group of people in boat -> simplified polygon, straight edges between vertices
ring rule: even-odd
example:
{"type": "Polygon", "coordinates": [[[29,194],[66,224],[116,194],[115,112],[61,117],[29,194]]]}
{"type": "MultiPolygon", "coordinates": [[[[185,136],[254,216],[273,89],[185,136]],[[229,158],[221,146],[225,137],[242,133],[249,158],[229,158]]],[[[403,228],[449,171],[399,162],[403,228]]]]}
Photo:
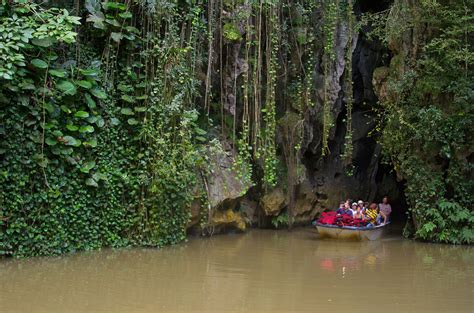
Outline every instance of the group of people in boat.
{"type": "Polygon", "coordinates": [[[365,202],[361,200],[354,202],[349,199],[345,201],[340,202],[339,208],[334,212],[324,212],[318,220],[318,223],[325,224],[329,224],[341,226],[372,227],[379,225],[386,224],[389,220],[392,209],[388,201],[388,197],[384,196],[381,203],[378,204],[365,202]]]}

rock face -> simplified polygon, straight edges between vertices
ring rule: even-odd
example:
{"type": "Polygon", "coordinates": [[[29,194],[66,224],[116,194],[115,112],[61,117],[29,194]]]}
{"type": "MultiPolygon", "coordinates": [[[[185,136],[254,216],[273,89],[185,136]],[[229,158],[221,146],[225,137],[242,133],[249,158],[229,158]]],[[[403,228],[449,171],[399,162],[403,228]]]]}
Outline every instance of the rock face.
{"type": "MultiPolygon", "coordinates": [[[[377,105],[377,94],[383,98],[386,78],[397,65],[395,57],[389,67],[387,53],[378,42],[370,40],[363,35],[366,30],[353,35],[352,65],[346,63],[346,54],[349,37],[347,21],[340,21],[336,27],[335,46],[335,59],[329,70],[328,84],[326,89],[333,125],[330,130],[328,142],[330,153],[322,156],[322,111],[324,95],[324,76],[322,62],[322,51],[315,51],[314,54],[318,60],[314,70],[315,104],[304,113],[303,131],[298,160],[303,166],[303,175],[296,180],[293,214],[294,224],[307,224],[325,209],[335,209],[340,201],[347,198],[355,198],[370,201],[379,201],[383,195],[388,194],[393,203],[402,196],[395,176],[390,173],[391,169],[381,165],[381,147],[371,135],[376,126],[373,106],[377,105]],[[349,65],[352,67],[353,97],[354,101],[352,109],[352,166],[348,166],[348,162],[341,157],[344,151],[346,131],[346,97],[343,93],[346,89],[344,76],[349,65]]],[[[282,183],[267,193],[260,190],[255,194],[243,196],[250,186],[242,182],[231,169],[232,157],[225,153],[215,153],[212,158],[212,169],[206,178],[210,207],[208,221],[217,231],[228,228],[244,230],[247,225],[269,225],[272,218],[288,212],[289,197],[286,185],[282,183]]],[[[284,125],[292,125],[301,119],[298,106],[286,99],[282,88],[277,88],[276,110],[279,117],[276,139],[281,155],[285,148],[285,140],[284,125]]],[[[227,70],[225,78],[233,81],[246,70],[247,64],[242,64],[238,43],[234,46],[229,57],[233,68],[227,70]]],[[[226,91],[224,108],[232,113],[236,111],[232,92],[226,91]]],[[[357,15],[373,8],[371,2],[361,1],[355,9],[357,15]]],[[[384,10],[389,6],[389,0],[375,5],[377,10],[384,10]]]]}
{"type": "Polygon", "coordinates": [[[207,226],[212,228],[213,232],[226,228],[235,228],[241,230],[245,230],[246,226],[245,220],[241,213],[236,210],[238,204],[247,191],[251,186],[251,184],[240,179],[238,174],[232,167],[234,160],[231,153],[224,150],[229,145],[224,141],[218,149],[208,149],[209,155],[209,166],[207,174],[201,173],[202,183],[203,190],[206,190],[208,203],[203,205],[197,198],[191,206],[191,221],[188,225],[188,228],[195,227],[201,227],[198,224],[201,214],[205,217],[207,226]]]}
{"type": "Polygon", "coordinates": [[[319,199],[312,186],[307,179],[298,185],[296,192],[296,200],[295,207],[293,212],[294,216],[294,224],[303,224],[313,220],[317,213],[322,211],[320,204],[321,199],[319,199]]]}
{"type": "Polygon", "coordinates": [[[244,232],[246,228],[246,224],[240,212],[236,212],[231,209],[225,211],[217,210],[213,215],[211,221],[211,225],[213,229],[213,232],[220,232],[226,229],[236,229],[244,232]]]}
{"type": "Polygon", "coordinates": [[[210,169],[209,173],[205,178],[207,182],[207,187],[208,199],[212,209],[235,209],[239,199],[242,197],[251,186],[251,184],[247,183],[240,179],[238,174],[232,167],[234,160],[230,152],[222,151],[215,151],[210,157],[210,169]]]}
{"type": "MultiPolygon", "coordinates": [[[[346,117],[345,100],[344,95],[341,91],[345,89],[342,74],[349,65],[344,62],[344,52],[347,41],[346,27],[339,25],[335,51],[336,55],[336,62],[330,72],[337,77],[330,79],[329,95],[332,117],[335,122],[329,135],[329,145],[330,153],[325,156],[321,156],[321,142],[322,124],[320,118],[320,105],[311,110],[305,120],[305,130],[302,147],[303,156],[302,160],[306,169],[306,183],[311,189],[315,199],[311,200],[316,210],[337,208],[338,202],[347,198],[360,198],[370,201],[379,201],[384,192],[388,192],[392,199],[399,197],[398,186],[394,176],[382,173],[385,169],[380,169],[381,147],[370,134],[375,128],[375,117],[371,108],[377,104],[377,99],[372,82],[375,68],[387,63],[384,57],[384,52],[380,43],[369,40],[361,33],[355,41],[356,45],[353,55],[352,71],[353,75],[354,102],[352,112],[352,123],[353,135],[352,139],[353,153],[352,166],[348,166],[341,156],[344,151],[346,128],[345,121],[346,117]],[[393,190],[388,188],[381,188],[382,177],[385,185],[397,187],[393,190]]],[[[387,71],[382,69],[375,72],[376,77],[383,78],[387,71]]],[[[382,88],[383,84],[376,84],[376,88],[382,88]]],[[[316,76],[323,76],[323,72],[318,72],[316,76]]]]}
{"type": "Polygon", "coordinates": [[[264,195],[261,200],[261,205],[263,210],[267,216],[275,216],[279,214],[282,210],[287,205],[286,196],[281,188],[277,188],[264,195]]]}

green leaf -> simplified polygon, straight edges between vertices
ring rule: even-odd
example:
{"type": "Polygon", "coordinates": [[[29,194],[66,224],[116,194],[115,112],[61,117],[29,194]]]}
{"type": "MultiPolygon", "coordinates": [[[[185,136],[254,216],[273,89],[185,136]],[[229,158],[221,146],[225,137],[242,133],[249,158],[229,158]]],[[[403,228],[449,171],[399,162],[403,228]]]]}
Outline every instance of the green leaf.
{"type": "Polygon", "coordinates": [[[87,17],[86,21],[88,22],[92,22],[94,27],[100,29],[104,29],[106,28],[104,24],[105,17],[104,16],[102,12],[97,12],[96,14],[92,14],[87,17]]]}
{"type": "Polygon", "coordinates": [[[63,133],[59,130],[55,130],[54,132],[53,130],[53,135],[57,137],[62,137],[63,135],[63,133]]]}
{"type": "Polygon", "coordinates": [[[122,84],[122,83],[117,86],[117,89],[125,93],[130,92],[134,91],[132,86],[127,84],[122,84]]]}
{"type": "Polygon", "coordinates": [[[94,131],[94,127],[90,125],[85,125],[87,126],[81,126],[79,130],[79,132],[84,133],[93,133],[94,131]]]}
{"type": "Polygon", "coordinates": [[[77,111],[74,115],[75,117],[82,118],[87,118],[89,117],[89,113],[85,111],[77,111]]]}
{"type": "Polygon", "coordinates": [[[120,120],[116,118],[111,118],[111,124],[114,126],[116,126],[120,124],[120,120]]]}
{"type": "Polygon", "coordinates": [[[96,121],[96,125],[100,128],[104,126],[105,124],[105,122],[103,118],[101,118],[96,121]]]}
{"type": "Polygon", "coordinates": [[[200,136],[196,136],[196,139],[201,142],[205,142],[208,140],[204,137],[200,136]]]}
{"type": "Polygon", "coordinates": [[[103,6],[105,10],[112,10],[117,9],[115,10],[125,11],[126,9],[126,5],[122,3],[118,2],[103,2],[103,6]]]}
{"type": "Polygon", "coordinates": [[[87,178],[85,182],[87,186],[98,187],[98,185],[96,181],[92,178],[87,178]]]}
{"type": "Polygon", "coordinates": [[[89,95],[91,94],[85,93],[84,96],[87,104],[90,109],[92,109],[96,108],[96,104],[92,97],[89,95]]]}
{"type": "Polygon", "coordinates": [[[134,112],[129,108],[122,108],[120,112],[125,115],[134,115],[134,112]]]}
{"type": "Polygon", "coordinates": [[[95,161],[89,161],[85,163],[84,163],[80,169],[81,172],[85,173],[89,173],[90,170],[95,167],[96,163],[95,161]]]}
{"type": "Polygon", "coordinates": [[[49,137],[48,136],[45,140],[46,144],[50,146],[53,146],[57,144],[57,140],[53,138],[49,137]]]}
{"type": "Polygon", "coordinates": [[[127,11],[128,12],[120,13],[119,15],[121,18],[126,19],[132,18],[132,16],[133,16],[131,12],[127,11]]]}
{"type": "Polygon", "coordinates": [[[95,97],[96,97],[100,99],[106,99],[107,97],[106,93],[102,90],[97,88],[95,88],[90,91],[95,97]]]}
{"type": "Polygon", "coordinates": [[[95,148],[97,145],[97,140],[93,139],[94,140],[87,141],[82,144],[85,146],[87,146],[95,148]]]}
{"type": "Polygon", "coordinates": [[[92,83],[88,81],[84,80],[78,80],[80,81],[76,81],[76,84],[83,88],[88,89],[92,88],[92,83]]]}
{"type": "Polygon", "coordinates": [[[72,124],[67,124],[66,127],[69,131],[77,131],[79,129],[78,126],[76,126],[72,124]]]}
{"type": "Polygon", "coordinates": [[[92,124],[96,122],[100,117],[101,116],[95,115],[88,117],[87,120],[90,124],[92,124]]]}
{"type": "Polygon", "coordinates": [[[71,148],[63,148],[61,151],[61,153],[65,155],[69,155],[73,153],[73,149],[71,148]]]}
{"type": "Polygon", "coordinates": [[[117,20],[113,19],[105,19],[105,22],[113,26],[117,27],[121,27],[121,25],[117,20]]]}
{"type": "Polygon", "coordinates": [[[127,120],[128,124],[131,125],[137,125],[139,123],[136,119],[132,118],[131,118],[127,120]]]}
{"type": "Polygon", "coordinates": [[[72,112],[69,107],[68,107],[65,105],[61,105],[60,107],[62,111],[68,114],[72,113],[72,112]]]}
{"type": "Polygon", "coordinates": [[[48,64],[44,61],[40,59],[33,59],[31,62],[31,64],[37,68],[44,69],[48,67],[48,64]]]}
{"type": "Polygon", "coordinates": [[[111,36],[112,40],[113,40],[118,43],[123,39],[123,35],[122,33],[112,32],[110,36],[111,36]]]}
{"type": "Polygon", "coordinates": [[[63,139],[64,140],[66,145],[71,146],[76,146],[78,142],[77,139],[71,136],[64,136],[63,139]]]}
{"type": "Polygon", "coordinates": [[[49,162],[50,161],[46,158],[41,158],[43,159],[39,159],[37,162],[40,166],[44,168],[47,167],[47,166],[49,162]]]}
{"type": "Polygon", "coordinates": [[[52,39],[49,37],[47,37],[45,38],[40,39],[36,38],[32,39],[31,41],[34,45],[42,47],[50,47],[53,43],[52,39]]]}
{"type": "Polygon", "coordinates": [[[135,107],[134,110],[138,112],[145,112],[146,111],[146,107],[135,107]]]}
{"type": "Polygon", "coordinates": [[[55,86],[65,94],[69,95],[73,95],[76,94],[76,88],[74,84],[68,81],[64,80],[62,80],[55,86]]]}
{"type": "Polygon", "coordinates": [[[201,135],[206,135],[207,133],[206,131],[200,128],[196,128],[195,130],[197,134],[203,136],[201,135]]]}
{"type": "Polygon", "coordinates": [[[99,75],[99,71],[95,69],[81,69],[79,70],[82,75],[91,77],[95,77],[99,75]]]}
{"type": "Polygon", "coordinates": [[[135,101],[136,100],[132,97],[128,95],[122,95],[121,99],[129,103],[134,103],[135,101]]]}
{"type": "Polygon", "coordinates": [[[68,162],[69,163],[73,165],[76,165],[77,163],[76,159],[75,159],[72,157],[66,157],[66,159],[68,162]]]}
{"type": "Polygon", "coordinates": [[[49,74],[56,77],[63,78],[66,76],[66,72],[62,70],[58,70],[52,69],[50,71],[49,69],[49,74]]]}
{"type": "Polygon", "coordinates": [[[96,172],[92,175],[92,179],[93,177],[96,181],[103,180],[107,180],[107,175],[103,173],[97,172],[96,172]]]}
{"type": "Polygon", "coordinates": [[[52,103],[48,102],[46,102],[45,104],[44,102],[44,107],[50,114],[54,112],[55,108],[55,107],[52,103]]]}

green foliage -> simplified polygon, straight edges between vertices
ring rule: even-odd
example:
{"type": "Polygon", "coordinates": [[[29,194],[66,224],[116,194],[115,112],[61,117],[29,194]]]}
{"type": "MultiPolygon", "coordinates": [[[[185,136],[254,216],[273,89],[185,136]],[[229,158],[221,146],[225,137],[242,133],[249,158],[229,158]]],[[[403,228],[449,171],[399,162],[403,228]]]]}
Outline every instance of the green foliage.
{"type": "Polygon", "coordinates": [[[223,27],[223,37],[228,40],[231,41],[237,41],[242,39],[242,36],[238,28],[232,23],[225,23],[223,27]]]}
{"type": "Polygon", "coordinates": [[[110,36],[112,40],[92,48],[83,46],[80,61],[76,60],[74,42],[77,34],[72,31],[78,20],[63,9],[46,9],[25,0],[2,5],[0,25],[20,36],[9,36],[2,31],[0,47],[11,58],[1,58],[0,117],[0,230],[0,255],[17,256],[51,255],[110,246],[117,247],[136,244],[159,246],[176,243],[185,239],[185,226],[189,218],[190,191],[196,182],[194,168],[200,157],[197,152],[202,132],[197,126],[198,113],[193,109],[191,100],[196,92],[189,46],[196,38],[181,39],[179,25],[195,15],[181,16],[180,12],[171,10],[165,25],[169,31],[164,35],[158,32],[150,49],[143,49],[141,38],[126,38],[130,44],[117,46],[112,33],[118,29],[111,16],[130,22],[130,16],[139,6],[125,10],[125,5],[118,3],[97,3],[97,8],[104,11],[106,29],[84,29],[83,37],[110,36]],[[142,63],[154,65],[155,71],[144,74],[142,63]],[[104,74],[113,67],[116,81],[109,80],[104,74]],[[107,63],[101,64],[101,54],[108,57],[107,63]]]}
{"type": "Polygon", "coordinates": [[[238,174],[238,178],[242,180],[244,185],[252,185],[253,181],[252,180],[253,167],[252,166],[252,146],[250,146],[248,142],[249,134],[249,127],[244,123],[242,132],[240,138],[238,138],[236,143],[237,149],[237,154],[234,161],[233,166],[233,170],[238,174]]]}
{"type": "MultiPolygon", "coordinates": [[[[474,215],[473,206],[474,185],[472,179],[472,131],[474,91],[472,83],[474,54],[468,34],[474,30],[472,9],[461,1],[448,5],[444,5],[436,1],[423,1],[419,4],[407,8],[398,0],[395,5],[397,12],[401,10],[408,13],[401,19],[395,19],[393,14],[390,21],[392,27],[402,24],[412,31],[417,41],[411,42],[413,46],[422,47],[417,54],[413,54],[414,50],[402,51],[405,65],[395,67],[393,62],[388,82],[389,94],[381,103],[384,110],[382,117],[383,131],[383,147],[393,163],[398,174],[406,180],[406,194],[410,207],[411,217],[414,224],[414,237],[425,240],[460,244],[473,242],[474,215]],[[422,29],[429,29],[429,35],[419,33],[422,29]]],[[[391,32],[389,37],[395,42],[403,41],[403,32],[397,35],[391,32]]]]}
{"type": "MultiPolygon", "coordinates": [[[[79,1],[78,18],[62,7],[48,7],[26,0],[1,1],[0,12],[0,233],[0,255],[15,256],[51,255],[110,246],[144,245],[159,246],[184,241],[191,202],[206,192],[198,190],[197,171],[205,171],[208,152],[216,142],[212,119],[217,116],[222,120],[221,138],[231,139],[236,154],[234,168],[247,186],[260,177],[265,188],[278,182],[278,153],[285,154],[289,191],[300,181],[299,153],[306,110],[315,105],[317,99],[315,73],[320,63],[324,69],[323,129],[322,140],[323,155],[328,152],[328,137],[334,122],[329,101],[330,74],[335,62],[334,50],[337,27],[347,17],[352,32],[356,29],[350,1],[227,1],[221,5],[225,10],[217,14],[218,3],[202,1],[79,1]],[[230,114],[224,110],[225,97],[234,97],[235,102],[230,114]],[[201,79],[207,64],[206,83],[201,79]],[[313,16],[321,12],[323,23],[313,16]],[[221,100],[217,99],[219,80],[221,100]],[[253,169],[262,164],[263,172],[253,169]]],[[[393,9],[378,14],[371,20],[384,42],[396,43],[404,40],[406,29],[415,33],[426,26],[427,35],[413,38],[417,53],[395,56],[389,79],[389,90],[397,96],[382,102],[383,144],[397,171],[407,182],[407,194],[416,238],[441,242],[473,243],[472,193],[472,105],[472,9],[460,2],[449,7],[434,1],[421,1],[414,11],[396,0],[393,9]]],[[[352,132],[350,116],[353,101],[350,69],[345,78],[348,119],[344,155],[347,173],[352,173],[352,132]]],[[[291,210],[271,220],[276,228],[291,223],[291,210]]],[[[345,61],[350,63],[352,56],[348,47],[345,61]]]]}
{"type": "Polygon", "coordinates": [[[272,225],[276,228],[280,228],[283,227],[288,226],[289,222],[288,212],[283,212],[277,216],[273,217],[271,221],[272,225]]]}
{"type": "Polygon", "coordinates": [[[279,30],[278,11],[274,6],[270,6],[268,10],[269,15],[268,20],[271,35],[269,39],[267,39],[267,49],[271,49],[271,52],[266,55],[270,57],[267,61],[267,84],[266,101],[264,109],[263,108],[265,126],[263,134],[264,141],[262,148],[263,165],[264,171],[263,183],[265,188],[276,186],[277,180],[276,167],[278,162],[276,152],[276,146],[275,142],[276,132],[276,99],[275,92],[277,80],[277,58],[279,46],[279,30]]]}
{"type": "MultiPolygon", "coordinates": [[[[67,10],[55,8],[46,10],[34,3],[18,0],[7,2],[2,2],[0,8],[0,56],[0,79],[9,80],[14,80],[15,76],[24,76],[28,62],[25,57],[25,54],[43,48],[47,48],[55,44],[62,43],[69,44],[75,42],[76,33],[72,30],[74,25],[79,25],[79,17],[70,16],[67,10]]],[[[39,69],[47,69],[48,63],[38,58],[31,60],[31,64],[39,69]]],[[[24,88],[27,86],[20,86],[24,88]]]]}

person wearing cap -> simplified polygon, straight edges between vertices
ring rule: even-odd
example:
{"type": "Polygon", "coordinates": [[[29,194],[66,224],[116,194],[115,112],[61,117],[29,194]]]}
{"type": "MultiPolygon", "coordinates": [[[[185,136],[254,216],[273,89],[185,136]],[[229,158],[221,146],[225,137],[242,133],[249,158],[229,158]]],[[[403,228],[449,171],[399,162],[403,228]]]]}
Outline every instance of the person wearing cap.
{"type": "Polygon", "coordinates": [[[356,219],[363,220],[364,218],[364,216],[362,212],[362,208],[361,206],[356,204],[356,203],[353,203],[353,209],[355,207],[355,210],[353,212],[353,218],[356,219]],[[355,204],[355,206],[354,205],[355,204]]]}
{"type": "Polygon", "coordinates": [[[357,212],[358,204],[355,202],[353,202],[351,208],[352,216],[355,216],[353,215],[357,212]]]}

